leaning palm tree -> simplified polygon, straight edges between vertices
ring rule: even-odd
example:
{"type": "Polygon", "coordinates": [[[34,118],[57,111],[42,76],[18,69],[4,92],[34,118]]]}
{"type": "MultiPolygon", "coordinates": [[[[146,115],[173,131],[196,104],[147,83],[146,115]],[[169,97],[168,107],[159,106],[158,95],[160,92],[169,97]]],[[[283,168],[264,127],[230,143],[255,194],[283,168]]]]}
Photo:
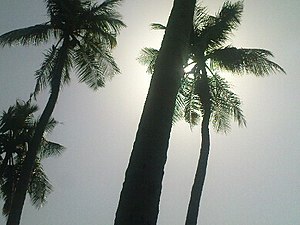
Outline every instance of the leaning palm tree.
{"type": "MultiPolygon", "coordinates": [[[[230,118],[236,119],[239,125],[246,125],[245,120],[240,107],[240,101],[236,95],[229,90],[228,84],[224,79],[217,75],[217,71],[228,71],[234,74],[242,74],[249,73],[258,76],[263,76],[268,75],[274,72],[284,72],[283,68],[269,59],[274,56],[270,51],[262,49],[239,49],[231,46],[225,45],[233,31],[240,23],[241,16],[243,11],[243,2],[239,1],[235,3],[231,3],[227,1],[223,5],[221,9],[214,17],[207,14],[205,9],[199,5],[196,6],[194,17],[194,27],[190,41],[190,49],[189,56],[184,66],[190,68],[182,80],[182,86],[177,96],[177,102],[174,115],[174,119],[183,118],[192,125],[198,124],[199,118],[202,118],[201,132],[202,140],[199,159],[192,190],[185,225],[196,225],[199,211],[199,206],[206,173],[208,159],[210,146],[209,124],[211,120],[218,131],[230,129],[230,118]]],[[[140,58],[141,62],[148,65],[148,71],[152,71],[153,65],[158,50],[148,48],[143,50],[142,54],[140,58]]],[[[152,24],[153,29],[165,29],[164,25],[156,24],[152,24]]]]}
{"type": "Polygon", "coordinates": [[[19,224],[26,193],[30,178],[31,171],[33,170],[35,159],[47,124],[51,116],[58,98],[59,93],[61,86],[69,81],[71,69],[74,69],[80,81],[85,83],[93,89],[103,87],[106,79],[119,72],[119,70],[111,54],[111,50],[116,46],[116,37],[120,29],[125,26],[115,8],[121,3],[121,0],[107,0],[99,5],[90,1],[72,0],[45,0],[46,4],[49,21],[44,23],[29,27],[12,31],[4,34],[0,36],[0,46],[16,44],[27,45],[31,44],[36,45],[47,42],[51,40],[56,40],[55,44],[45,53],[45,59],[40,68],[36,72],[37,81],[34,93],[35,97],[45,86],[50,85],[50,96],[36,128],[33,138],[29,144],[29,148],[21,172],[21,176],[17,186],[8,220],[7,225],[15,225],[19,224]]]}
{"type": "Polygon", "coordinates": [[[169,17],[168,24],[155,67],[155,71],[151,81],[132,151],[126,172],[114,223],[116,225],[154,225],[158,219],[159,205],[164,170],[164,166],[166,162],[169,139],[172,125],[172,118],[176,96],[183,73],[182,66],[183,60],[186,56],[189,38],[192,27],[192,22],[195,0],[174,0],[173,8],[169,17]]]}
{"type": "MultiPolygon", "coordinates": [[[[32,104],[29,102],[17,101],[15,105],[11,106],[6,112],[4,111],[0,119],[0,163],[1,161],[0,170],[0,190],[1,196],[4,201],[2,212],[6,216],[9,214],[13,197],[15,192],[16,185],[20,177],[20,171],[26,155],[28,144],[33,135],[37,122],[32,115],[38,110],[37,106],[32,104]]],[[[64,148],[64,147],[56,143],[47,140],[43,137],[37,156],[29,185],[28,191],[27,191],[34,206],[38,208],[45,204],[47,197],[52,190],[52,186],[49,181],[43,169],[41,162],[42,159],[52,156],[60,155],[64,148]]],[[[47,133],[51,132],[57,123],[54,119],[51,119],[47,125],[46,129],[47,133]]]]}

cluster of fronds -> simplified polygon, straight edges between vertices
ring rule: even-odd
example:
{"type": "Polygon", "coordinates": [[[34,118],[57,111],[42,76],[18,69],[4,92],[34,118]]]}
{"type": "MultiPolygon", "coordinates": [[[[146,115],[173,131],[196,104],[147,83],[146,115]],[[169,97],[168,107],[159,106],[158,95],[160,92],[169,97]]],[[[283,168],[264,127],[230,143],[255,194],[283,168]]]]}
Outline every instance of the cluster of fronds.
{"type": "MultiPolygon", "coordinates": [[[[196,75],[197,68],[201,70],[206,69],[209,71],[208,81],[211,105],[211,121],[214,127],[218,131],[227,132],[230,128],[230,121],[233,120],[237,122],[239,126],[246,126],[246,121],[241,106],[241,102],[237,95],[231,91],[231,87],[226,80],[218,75],[217,71],[225,70],[233,74],[253,74],[257,76],[262,76],[277,72],[284,72],[284,69],[269,59],[274,56],[270,51],[262,49],[251,49],[237,48],[230,46],[224,46],[235,29],[240,25],[243,8],[243,1],[238,1],[234,3],[226,1],[217,14],[213,16],[208,14],[206,8],[197,3],[194,15],[194,29],[191,35],[189,57],[184,65],[185,70],[189,69],[183,77],[181,82],[181,86],[177,95],[176,103],[173,118],[174,122],[183,119],[189,123],[191,127],[199,123],[204,112],[201,102],[201,97],[196,89],[199,76],[196,75]]],[[[158,50],[151,48],[144,48],[141,53],[138,59],[141,63],[147,66],[147,72],[153,74],[156,59],[158,54],[158,50]]],[[[160,24],[155,23],[151,25],[152,29],[163,30],[168,29],[160,24]]]]}
{"type": "MultiPolygon", "coordinates": [[[[33,136],[37,122],[34,118],[33,114],[38,110],[37,106],[32,104],[29,102],[17,101],[15,105],[8,108],[8,110],[3,112],[0,121],[0,191],[1,197],[4,201],[3,212],[4,215],[8,215],[11,207],[12,199],[14,195],[16,186],[21,174],[21,170],[31,139],[33,136]]],[[[45,173],[41,164],[41,160],[48,157],[60,155],[64,149],[62,145],[49,141],[43,138],[38,153],[34,167],[31,180],[29,184],[28,193],[33,204],[38,208],[45,204],[47,196],[51,193],[52,187],[45,173]]],[[[47,125],[45,133],[51,133],[58,122],[52,118],[47,125]]]]}

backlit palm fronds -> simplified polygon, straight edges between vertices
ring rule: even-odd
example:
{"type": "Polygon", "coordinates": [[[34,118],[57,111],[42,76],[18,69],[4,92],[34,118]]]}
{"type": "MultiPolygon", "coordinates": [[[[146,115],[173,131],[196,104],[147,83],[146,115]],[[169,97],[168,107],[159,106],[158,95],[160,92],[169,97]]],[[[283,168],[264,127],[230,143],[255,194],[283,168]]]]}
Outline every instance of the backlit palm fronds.
{"type": "Polygon", "coordinates": [[[31,181],[28,188],[28,192],[32,203],[36,208],[39,208],[43,206],[46,202],[48,196],[52,191],[53,188],[49,181],[48,177],[46,175],[40,162],[40,160],[36,160],[36,161],[32,175],[31,181]]]}
{"type": "Polygon", "coordinates": [[[191,128],[192,127],[198,124],[200,120],[201,116],[201,103],[200,99],[198,95],[194,93],[195,87],[195,78],[193,75],[189,74],[185,74],[181,82],[181,86],[179,90],[177,95],[175,108],[173,116],[173,121],[174,123],[178,121],[183,119],[190,124],[191,128]]]}
{"type": "Polygon", "coordinates": [[[48,86],[51,81],[51,74],[54,68],[55,63],[57,60],[57,53],[58,51],[56,47],[54,46],[53,45],[50,49],[49,48],[45,54],[44,52],[44,60],[41,66],[35,73],[36,80],[36,84],[34,92],[35,97],[41,90],[48,86]]]}
{"type": "Polygon", "coordinates": [[[154,72],[155,62],[157,58],[159,50],[152,48],[147,48],[147,47],[142,49],[138,58],[137,59],[140,63],[147,66],[147,73],[153,74],[154,72]]]}
{"type": "MultiPolygon", "coordinates": [[[[0,154],[1,158],[0,175],[0,191],[1,197],[4,201],[3,212],[4,215],[8,215],[10,211],[13,196],[16,190],[16,186],[20,176],[25,157],[28,151],[28,147],[36,128],[37,122],[34,118],[33,114],[37,112],[37,106],[30,103],[30,101],[25,102],[21,101],[17,101],[15,105],[11,106],[6,112],[3,112],[0,121],[0,154]]],[[[30,195],[32,201],[38,208],[45,202],[46,198],[51,191],[52,187],[41,166],[40,161],[45,158],[52,156],[57,156],[61,154],[64,149],[64,147],[59,144],[49,141],[44,136],[37,154],[31,181],[30,182],[28,192],[30,195]]],[[[58,122],[51,118],[46,127],[45,132],[50,133],[58,122]]]]}
{"type": "Polygon", "coordinates": [[[95,90],[105,85],[105,81],[120,72],[120,71],[114,59],[111,54],[111,52],[105,41],[98,43],[94,40],[89,40],[89,38],[86,38],[84,43],[74,49],[73,53],[74,57],[73,63],[77,72],[77,75],[80,81],[86,83],[90,87],[95,90]]]}
{"type": "Polygon", "coordinates": [[[233,30],[237,28],[240,23],[241,17],[243,10],[243,2],[241,1],[234,3],[227,1],[223,5],[221,9],[216,16],[208,16],[203,22],[199,24],[196,30],[196,34],[192,41],[194,45],[200,47],[200,51],[212,49],[223,45],[228,39],[233,30]]]}
{"type": "Polygon", "coordinates": [[[237,122],[239,126],[246,126],[246,121],[241,108],[241,102],[238,96],[230,90],[232,88],[227,81],[223,78],[216,74],[212,75],[209,80],[210,89],[212,97],[212,123],[217,132],[222,131],[226,133],[230,128],[230,123],[231,119],[237,122]]]}
{"type": "Polygon", "coordinates": [[[269,59],[271,57],[273,57],[273,55],[270,51],[262,49],[238,49],[234,47],[228,46],[228,47],[217,49],[206,57],[210,59],[214,68],[223,69],[236,74],[242,74],[249,73],[254,75],[259,76],[269,75],[270,73],[281,72],[285,73],[284,69],[269,59]]]}

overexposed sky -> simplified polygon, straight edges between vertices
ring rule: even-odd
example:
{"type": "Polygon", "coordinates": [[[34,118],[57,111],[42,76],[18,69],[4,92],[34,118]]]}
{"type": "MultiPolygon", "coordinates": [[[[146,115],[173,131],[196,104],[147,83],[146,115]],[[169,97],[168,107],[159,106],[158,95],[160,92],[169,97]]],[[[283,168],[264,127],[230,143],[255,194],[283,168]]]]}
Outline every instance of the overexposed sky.
{"type": "MultiPolygon", "coordinates": [[[[248,124],[248,128],[238,128],[233,123],[231,132],[227,135],[211,133],[211,152],[205,186],[201,203],[199,225],[300,225],[300,118],[300,78],[299,74],[300,30],[299,20],[300,4],[299,0],[244,0],[245,7],[241,25],[232,38],[232,43],[238,47],[264,48],[272,51],[275,56],[274,60],[286,70],[287,75],[278,74],[263,78],[249,76],[228,78],[243,101],[243,108],[248,124]]],[[[158,22],[165,24],[172,6],[172,0],[125,0],[120,9],[127,27],[121,33],[118,46],[114,53],[116,59],[122,72],[107,83],[106,88],[94,92],[83,84],[79,84],[74,76],[71,84],[63,88],[53,117],[62,122],[49,138],[67,147],[66,152],[60,157],[44,161],[45,169],[54,187],[54,191],[49,197],[48,202],[41,210],[36,210],[27,201],[22,218],[22,225],[112,225],[124,176],[149,83],[149,75],[145,74],[146,69],[135,60],[142,47],[159,47],[162,36],[161,31],[150,31],[149,23],[158,22]]],[[[192,133],[188,125],[182,122],[173,128],[165,174],[158,225],[183,225],[199,152],[200,140],[199,128],[194,128],[192,133]]],[[[33,74],[42,61],[42,53],[46,46],[36,47],[17,47],[0,49],[0,110],[6,110],[17,98],[26,100],[34,86],[33,74]]],[[[2,0],[0,10],[0,33],[46,21],[46,10],[42,0],[2,0]]],[[[210,12],[214,13],[221,7],[223,0],[204,0],[203,4],[208,6],[210,12]]],[[[38,99],[41,110],[48,95],[47,89],[38,99]]],[[[4,217],[0,216],[0,224],[4,224],[4,217]]]]}

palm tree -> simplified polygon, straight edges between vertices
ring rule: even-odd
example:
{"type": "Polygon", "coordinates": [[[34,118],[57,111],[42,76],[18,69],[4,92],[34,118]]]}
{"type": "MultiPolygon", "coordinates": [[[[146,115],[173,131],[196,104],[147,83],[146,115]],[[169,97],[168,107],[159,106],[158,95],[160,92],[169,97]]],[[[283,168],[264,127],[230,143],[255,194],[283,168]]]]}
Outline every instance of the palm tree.
{"type": "Polygon", "coordinates": [[[49,21],[44,23],[29,27],[12,31],[4,34],[0,36],[0,46],[16,44],[27,45],[29,44],[38,45],[53,39],[57,40],[55,44],[45,53],[45,59],[40,69],[36,71],[37,82],[34,93],[35,95],[47,85],[49,84],[51,89],[48,101],[37,125],[26,156],[24,161],[20,179],[17,185],[10,213],[8,219],[7,225],[15,225],[19,224],[26,193],[31,174],[44,131],[56,104],[61,86],[69,81],[70,77],[71,68],[74,68],[78,77],[80,82],[83,82],[93,89],[103,87],[106,79],[119,72],[119,70],[111,54],[111,50],[116,46],[116,37],[120,29],[126,25],[120,20],[120,15],[115,9],[121,2],[121,0],[107,0],[99,5],[90,1],[72,0],[45,0],[46,4],[49,21]]]}
{"type": "MultiPolygon", "coordinates": [[[[0,119],[0,151],[1,161],[0,183],[1,187],[0,192],[4,201],[3,214],[7,216],[9,214],[13,197],[17,183],[20,178],[20,171],[26,155],[28,144],[33,135],[37,122],[32,115],[38,110],[37,105],[33,105],[29,102],[17,101],[15,105],[10,107],[6,112],[4,111],[0,119]]],[[[64,148],[64,147],[56,143],[47,140],[43,137],[37,156],[34,167],[31,179],[29,184],[28,193],[34,206],[38,208],[45,204],[47,197],[52,190],[52,185],[50,184],[41,164],[42,159],[52,156],[60,155],[64,148]]],[[[51,119],[46,128],[48,134],[54,129],[54,128],[57,123],[54,119],[51,119]]]]}
{"type": "Polygon", "coordinates": [[[183,73],[182,65],[186,56],[188,44],[192,27],[192,22],[195,0],[174,0],[174,4],[169,19],[168,24],[155,67],[150,86],[139,125],[129,163],[127,168],[114,223],[116,225],[155,225],[157,220],[164,168],[166,162],[168,145],[172,123],[172,117],[175,105],[175,100],[183,73]]]}
{"type": "MultiPolygon", "coordinates": [[[[217,75],[216,71],[226,70],[234,74],[240,74],[249,73],[259,76],[268,75],[273,72],[285,72],[282,68],[268,58],[273,56],[270,51],[262,49],[240,49],[230,46],[224,46],[233,30],[239,25],[243,9],[243,2],[239,1],[235,3],[231,3],[227,1],[223,5],[221,9],[216,16],[211,16],[207,14],[205,9],[199,5],[196,5],[194,19],[194,28],[191,36],[189,56],[184,67],[191,68],[186,74],[182,80],[182,85],[177,96],[177,100],[174,115],[174,119],[185,118],[186,121],[193,125],[198,124],[200,116],[202,118],[201,133],[202,139],[198,164],[193,185],[185,225],[196,225],[199,211],[199,205],[205,178],[209,153],[210,145],[209,124],[212,116],[212,123],[218,131],[225,131],[230,128],[230,118],[235,119],[239,125],[247,124],[240,108],[240,100],[234,93],[229,90],[229,85],[224,79],[217,75]]],[[[158,50],[147,48],[143,50],[139,60],[143,63],[148,65],[148,71],[152,71],[158,50]]],[[[156,24],[152,24],[153,29],[165,29],[164,25],[156,24]]]]}

